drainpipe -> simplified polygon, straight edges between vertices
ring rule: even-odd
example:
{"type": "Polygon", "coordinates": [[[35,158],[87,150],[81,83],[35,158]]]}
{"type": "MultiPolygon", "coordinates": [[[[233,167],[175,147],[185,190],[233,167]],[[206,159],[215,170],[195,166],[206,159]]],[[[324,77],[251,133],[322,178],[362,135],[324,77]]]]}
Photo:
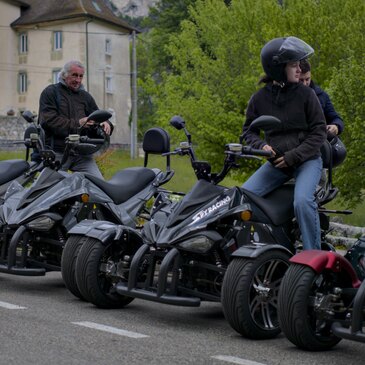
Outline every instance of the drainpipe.
{"type": "Polygon", "coordinates": [[[137,158],[137,119],[137,70],[136,47],[136,33],[137,32],[133,31],[132,36],[132,91],[132,111],[131,134],[131,159],[137,158]]]}
{"type": "Polygon", "coordinates": [[[88,34],[88,24],[94,20],[92,19],[91,19],[87,21],[85,25],[86,41],[86,63],[85,61],[86,67],[86,88],[88,92],[90,92],[89,87],[89,50],[88,43],[89,39],[88,34]]]}

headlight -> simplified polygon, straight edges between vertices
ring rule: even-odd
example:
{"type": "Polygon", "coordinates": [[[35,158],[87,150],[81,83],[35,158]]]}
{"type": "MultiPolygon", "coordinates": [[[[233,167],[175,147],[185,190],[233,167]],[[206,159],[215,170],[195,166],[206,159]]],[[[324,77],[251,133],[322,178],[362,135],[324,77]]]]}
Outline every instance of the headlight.
{"type": "Polygon", "coordinates": [[[205,236],[198,236],[182,242],[178,244],[178,247],[185,250],[197,252],[202,253],[208,252],[214,244],[214,241],[205,236]]]}
{"type": "Polygon", "coordinates": [[[51,229],[54,225],[55,224],[55,220],[47,216],[41,216],[26,224],[26,227],[37,231],[47,231],[51,229]]]}

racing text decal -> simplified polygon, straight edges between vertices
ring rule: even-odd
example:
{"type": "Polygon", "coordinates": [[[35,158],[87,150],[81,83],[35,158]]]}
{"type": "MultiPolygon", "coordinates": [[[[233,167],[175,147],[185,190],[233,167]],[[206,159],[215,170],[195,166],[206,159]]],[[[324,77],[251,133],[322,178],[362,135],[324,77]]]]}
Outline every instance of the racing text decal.
{"type": "Polygon", "coordinates": [[[227,197],[219,201],[206,209],[200,211],[192,217],[193,222],[191,223],[194,223],[223,206],[229,203],[231,199],[228,195],[227,197]]]}

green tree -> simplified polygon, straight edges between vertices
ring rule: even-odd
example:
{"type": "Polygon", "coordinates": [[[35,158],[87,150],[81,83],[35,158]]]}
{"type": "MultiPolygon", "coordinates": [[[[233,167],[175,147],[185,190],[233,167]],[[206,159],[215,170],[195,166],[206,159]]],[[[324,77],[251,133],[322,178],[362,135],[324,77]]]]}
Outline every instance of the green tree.
{"type": "Polygon", "coordinates": [[[347,148],[347,156],[345,161],[335,172],[335,179],[336,183],[341,189],[341,195],[349,207],[353,206],[357,203],[361,202],[364,196],[365,182],[365,155],[364,151],[365,137],[364,123],[365,119],[365,87],[364,60],[357,56],[343,60],[338,71],[333,77],[331,81],[329,90],[333,96],[333,101],[346,122],[346,129],[342,138],[347,148]]]}
{"type": "MultiPolygon", "coordinates": [[[[181,30],[180,25],[182,20],[189,18],[189,9],[195,4],[196,0],[161,0],[151,9],[148,17],[138,24],[143,31],[138,38],[137,52],[138,68],[138,89],[139,139],[142,139],[144,131],[156,124],[156,118],[155,114],[157,109],[156,104],[154,101],[158,91],[158,85],[161,83],[163,74],[172,72],[172,57],[169,51],[168,46],[171,38],[181,30]]],[[[230,0],[223,0],[226,5],[230,5],[230,0]]]]}
{"type": "Polygon", "coordinates": [[[141,22],[141,28],[145,30],[138,36],[137,52],[138,84],[138,123],[139,139],[141,140],[143,136],[143,132],[156,124],[155,116],[156,108],[156,104],[154,101],[156,94],[156,88],[161,83],[163,72],[170,72],[172,59],[168,51],[167,46],[172,35],[180,31],[180,22],[188,17],[188,7],[196,1],[194,0],[160,0],[155,7],[151,8],[149,16],[141,22]]]}
{"type": "MultiPolygon", "coordinates": [[[[314,77],[324,89],[332,85],[329,90],[337,108],[338,103],[345,120],[346,127],[344,134],[349,154],[345,164],[355,164],[351,136],[356,135],[363,140],[363,136],[358,131],[359,125],[364,125],[364,116],[359,107],[351,113],[347,112],[348,105],[342,105],[345,91],[341,91],[342,80],[346,70],[345,63],[355,71],[355,63],[349,61],[352,55],[356,54],[357,67],[364,69],[365,2],[356,0],[285,0],[281,1],[269,0],[232,0],[228,6],[223,0],[197,0],[189,8],[189,16],[180,23],[180,31],[170,34],[164,48],[170,57],[169,68],[164,72],[159,72],[162,81],[158,83],[151,82],[145,90],[154,96],[153,104],[156,109],[156,122],[164,127],[172,115],[181,113],[199,146],[198,154],[211,162],[216,167],[222,163],[224,143],[237,142],[244,120],[245,108],[252,93],[259,87],[257,82],[262,73],[259,54],[262,46],[269,40],[275,37],[293,35],[303,39],[313,46],[315,53],[312,59],[314,77]]],[[[365,181],[355,183],[356,176],[343,177],[345,167],[338,170],[338,185],[347,197],[355,197],[360,200],[365,181]]],[[[357,73],[346,84],[346,94],[353,105],[360,105],[364,99],[360,94],[361,84],[355,82],[357,73]]],[[[242,172],[242,182],[246,174],[251,174],[258,165],[252,164],[242,172]]]]}
{"type": "Polygon", "coordinates": [[[258,61],[261,47],[267,40],[282,33],[280,18],[281,7],[277,2],[269,0],[245,1],[232,1],[230,7],[221,1],[207,1],[197,0],[194,7],[190,9],[190,19],[181,22],[182,32],[172,37],[168,48],[172,58],[173,73],[165,73],[163,82],[158,89],[158,114],[160,123],[165,123],[172,114],[181,114],[186,120],[195,138],[199,143],[199,153],[217,168],[221,163],[223,157],[222,153],[225,143],[238,141],[244,119],[244,112],[250,96],[257,87],[257,82],[262,72],[258,61]],[[262,32],[263,28],[267,34],[266,39],[262,32]]]}

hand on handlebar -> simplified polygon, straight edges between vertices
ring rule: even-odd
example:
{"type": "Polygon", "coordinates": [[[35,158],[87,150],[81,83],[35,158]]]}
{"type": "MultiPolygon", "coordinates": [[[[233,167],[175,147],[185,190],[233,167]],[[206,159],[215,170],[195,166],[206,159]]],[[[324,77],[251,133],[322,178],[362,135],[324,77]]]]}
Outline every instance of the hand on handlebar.
{"type": "Polygon", "coordinates": [[[110,135],[111,131],[111,127],[109,123],[106,121],[103,122],[99,125],[102,126],[102,127],[104,131],[107,135],[110,135]]]}
{"type": "MultiPolygon", "coordinates": [[[[288,167],[288,166],[285,161],[284,156],[282,156],[272,160],[272,162],[276,168],[284,168],[288,167]]],[[[269,145],[264,145],[266,146],[263,146],[262,150],[266,151],[271,152],[271,157],[269,158],[274,158],[276,155],[276,153],[273,148],[269,145]]]]}
{"type": "MultiPolygon", "coordinates": [[[[79,120],[79,125],[82,127],[90,127],[95,125],[96,123],[93,119],[88,120],[88,117],[84,117],[79,120]]],[[[106,121],[103,122],[99,124],[103,129],[107,136],[111,134],[111,128],[110,124],[106,121]]]]}
{"type": "Polygon", "coordinates": [[[264,145],[262,149],[262,150],[266,151],[271,152],[271,157],[275,157],[276,153],[273,148],[269,145],[264,145]]]}
{"type": "Polygon", "coordinates": [[[92,120],[88,120],[88,117],[84,117],[79,120],[79,125],[82,127],[88,127],[93,125],[96,123],[92,120]]]}

